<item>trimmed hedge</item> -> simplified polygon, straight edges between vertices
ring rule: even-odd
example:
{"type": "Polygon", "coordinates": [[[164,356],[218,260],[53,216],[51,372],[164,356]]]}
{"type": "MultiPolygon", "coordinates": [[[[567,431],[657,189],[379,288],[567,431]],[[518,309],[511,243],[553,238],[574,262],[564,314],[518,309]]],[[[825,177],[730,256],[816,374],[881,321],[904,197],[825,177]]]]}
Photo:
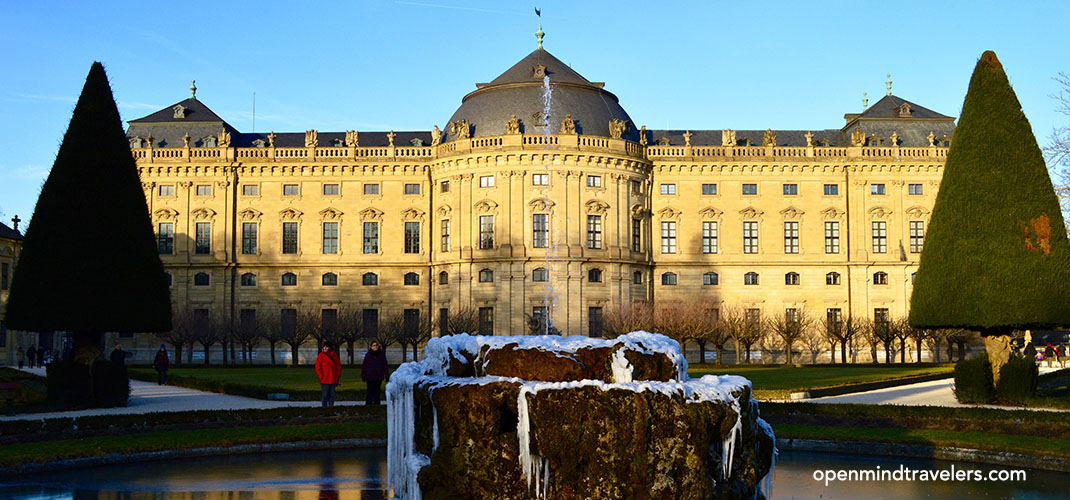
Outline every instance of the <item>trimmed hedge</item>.
{"type": "Polygon", "coordinates": [[[1009,360],[1000,370],[1000,378],[995,387],[996,396],[1001,402],[1024,404],[1035,396],[1038,384],[1039,370],[1034,361],[1020,356],[1012,356],[1009,360]]]}
{"type": "Polygon", "coordinates": [[[51,362],[47,368],[47,383],[48,400],[66,409],[93,408],[105,408],[127,406],[130,390],[128,373],[126,367],[104,360],[99,360],[94,363],[92,372],[84,365],[68,360],[51,362]]]}
{"type": "Polygon", "coordinates": [[[987,403],[992,400],[995,392],[993,381],[992,368],[986,353],[975,357],[960,361],[955,365],[954,376],[955,383],[953,390],[957,400],[961,403],[987,403]]]}

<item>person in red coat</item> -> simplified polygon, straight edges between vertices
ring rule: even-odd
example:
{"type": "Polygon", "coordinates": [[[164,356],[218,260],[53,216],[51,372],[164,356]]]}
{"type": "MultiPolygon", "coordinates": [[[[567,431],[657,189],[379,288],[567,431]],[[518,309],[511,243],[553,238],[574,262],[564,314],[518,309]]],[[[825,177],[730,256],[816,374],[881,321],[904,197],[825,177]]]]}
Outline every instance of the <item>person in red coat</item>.
{"type": "Polygon", "coordinates": [[[321,404],[325,407],[334,405],[335,399],[335,389],[339,382],[341,374],[341,363],[338,354],[333,350],[333,346],[329,343],[325,343],[317,357],[315,364],[315,370],[321,384],[321,404]]]}

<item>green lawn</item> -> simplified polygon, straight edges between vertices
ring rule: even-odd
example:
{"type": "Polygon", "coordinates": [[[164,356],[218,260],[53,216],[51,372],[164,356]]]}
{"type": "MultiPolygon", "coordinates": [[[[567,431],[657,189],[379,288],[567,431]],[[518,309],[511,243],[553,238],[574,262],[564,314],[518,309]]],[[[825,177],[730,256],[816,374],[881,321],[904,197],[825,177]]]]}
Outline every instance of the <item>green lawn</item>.
{"type": "Polygon", "coordinates": [[[792,392],[802,391],[917,376],[949,373],[953,372],[953,364],[926,364],[854,365],[805,365],[801,366],[783,365],[711,365],[695,364],[690,366],[689,375],[694,378],[709,374],[718,375],[730,374],[745,377],[751,381],[756,396],[762,399],[785,399],[792,392]]]}
{"type": "Polygon", "coordinates": [[[777,438],[791,438],[842,441],[861,441],[927,445],[945,447],[954,447],[1066,458],[1070,458],[1070,452],[1065,445],[1065,440],[1043,437],[971,431],[956,431],[936,429],[867,428],[833,427],[784,424],[773,426],[777,438]]]}
{"type": "MultiPolygon", "coordinates": [[[[296,367],[283,365],[271,366],[184,366],[174,366],[168,371],[169,383],[176,385],[217,392],[222,392],[263,398],[269,393],[288,393],[295,399],[319,400],[320,394],[320,385],[313,366],[309,365],[300,365],[296,367]]],[[[367,387],[360,379],[360,366],[343,366],[341,380],[338,390],[338,398],[343,400],[362,399],[367,387]]],[[[156,373],[151,368],[135,367],[130,370],[133,377],[155,381],[156,373]]],[[[390,367],[391,371],[396,367],[390,367]]]]}

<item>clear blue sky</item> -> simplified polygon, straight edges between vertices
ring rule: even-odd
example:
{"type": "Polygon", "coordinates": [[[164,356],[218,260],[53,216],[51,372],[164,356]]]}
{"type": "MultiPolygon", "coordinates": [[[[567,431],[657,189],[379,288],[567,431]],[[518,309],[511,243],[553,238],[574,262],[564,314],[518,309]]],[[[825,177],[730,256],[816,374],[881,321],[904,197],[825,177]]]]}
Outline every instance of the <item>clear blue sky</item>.
{"type": "Polygon", "coordinates": [[[841,127],[844,112],[860,112],[864,90],[872,103],[885,94],[885,73],[892,73],[894,94],[947,115],[958,116],[972,69],[983,50],[995,49],[1006,69],[1042,146],[1054,128],[1070,119],[1055,112],[1056,74],[1070,71],[1070,2],[912,2],[616,2],[409,0],[329,2],[65,2],[0,0],[0,211],[6,224],[15,213],[28,222],[40,187],[52,163],[88,69],[95,59],[104,63],[124,120],[135,119],[189,97],[190,80],[197,79],[198,98],[242,132],[252,131],[253,96],[256,92],[256,131],[357,130],[424,130],[443,125],[475,83],[489,81],[535,48],[536,5],[542,9],[546,48],[591,81],[604,81],[636,123],[653,128],[815,129],[841,127]]]}

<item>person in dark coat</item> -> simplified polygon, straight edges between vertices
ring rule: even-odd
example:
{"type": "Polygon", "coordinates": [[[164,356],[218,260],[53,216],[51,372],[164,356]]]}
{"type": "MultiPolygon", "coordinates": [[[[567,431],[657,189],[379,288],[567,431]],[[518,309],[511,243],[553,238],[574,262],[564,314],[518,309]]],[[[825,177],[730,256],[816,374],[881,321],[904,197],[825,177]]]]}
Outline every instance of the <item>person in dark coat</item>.
{"type": "Polygon", "coordinates": [[[110,355],[109,359],[113,363],[120,365],[125,365],[125,359],[127,354],[122,348],[121,344],[117,344],[110,355]]]}
{"type": "Polygon", "coordinates": [[[165,385],[167,382],[167,372],[169,368],[169,360],[165,345],[162,343],[155,356],[153,364],[154,369],[157,371],[158,377],[157,376],[158,385],[165,385]]]}
{"type": "Polygon", "coordinates": [[[322,347],[321,353],[318,354],[315,364],[315,370],[321,384],[321,405],[325,407],[330,406],[334,406],[336,388],[340,381],[341,369],[341,362],[337,352],[333,351],[333,346],[329,343],[325,343],[322,347]]]}
{"type": "Polygon", "coordinates": [[[25,362],[25,353],[24,349],[20,346],[17,350],[17,357],[18,367],[20,370],[23,369],[25,362]]]}
{"type": "Polygon", "coordinates": [[[387,373],[387,358],[385,352],[380,346],[378,342],[373,341],[370,346],[364,357],[361,370],[361,379],[367,384],[366,405],[377,405],[381,404],[381,394],[380,390],[382,382],[386,377],[387,373]]]}
{"type": "Polygon", "coordinates": [[[1047,362],[1049,368],[1052,366],[1052,362],[1055,357],[1055,351],[1052,345],[1048,343],[1044,351],[1044,357],[1047,362]]]}
{"type": "Polygon", "coordinates": [[[27,355],[28,367],[32,369],[35,365],[37,358],[37,354],[38,352],[34,345],[31,345],[27,351],[27,355]]]}
{"type": "Polygon", "coordinates": [[[1023,351],[1025,358],[1036,362],[1036,358],[1037,352],[1035,346],[1031,342],[1027,342],[1027,343],[1023,351]]]}

